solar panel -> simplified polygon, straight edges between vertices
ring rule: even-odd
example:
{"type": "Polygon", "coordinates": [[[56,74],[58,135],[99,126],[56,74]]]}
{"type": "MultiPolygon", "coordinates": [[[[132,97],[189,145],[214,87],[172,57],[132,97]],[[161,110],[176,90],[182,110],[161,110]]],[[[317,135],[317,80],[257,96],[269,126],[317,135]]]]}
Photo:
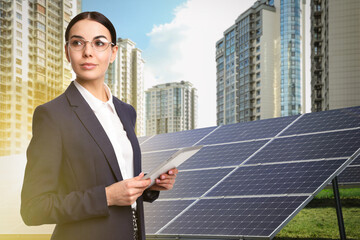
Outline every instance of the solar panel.
{"type": "Polygon", "coordinates": [[[186,146],[203,145],[205,146],[181,166],[174,189],[170,191],[161,192],[158,202],[145,205],[146,213],[151,215],[146,218],[147,234],[154,237],[203,239],[236,238],[262,238],[271,239],[320,191],[331,182],[334,177],[340,174],[339,178],[340,182],[344,173],[355,181],[359,175],[359,164],[360,154],[360,128],[358,119],[360,108],[351,108],[322,113],[316,113],[221,126],[216,128],[198,129],[184,132],[159,135],[152,137],[141,145],[145,162],[150,166],[174,151],[186,146]],[[166,210],[159,212],[158,204],[166,210]]]}
{"type": "Polygon", "coordinates": [[[143,152],[169,149],[180,148],[192,146],[199,141],[208,134],[213,131],[217,127],[211,127],[207,128],[197,129],[192,130],[163,134],[156,135],[149,140],[140,145],[143,152]]]}
{"type": "Polygon", "coordinates": [[[360,129],[354,130],[347,131],[316,134],[292,137],[280,138],[276,139],[265,147],[249,161],[245,164],[278,162],[300,160],[306,160],[326,158],[331,158],[350,157],[360,146],[360,129]]]}
{"type": "Polygon", "coordinates": [[[180,170],[187,169],[207,168],[216,167],[234,166],[238,165],[248,158],[252,154],[264,145],[268,141],[255,141],[251,142],[246,142],[240,143],[219,145],[207,146],[203,147],[198,153],[179,167],[180,170]]]}
{"type": "Polygon", "coordinates": [[[143,137],[138,137],[139,144],[141,144],[152,137],[153,136],[141,136],[143,137]]]}
{"type": "Polygon", "coordinates": [[[350,164],[351,165],[360,165],[360,157],[358,157],[354,159],[350,164]]]}
{"type": "Polygon", "coordinates": [[[192,203],[195,201],[193,200],[179,200],[177,201],[157,201],[156,204],[153,204],[145,202],[144,207],[146,233],[149,234],[153,234],[157,232],[157,231],[171,220],[192,203]]]}
{"type": "Polygon", "coordinates": [[[353,107],[344,109],[332,110],[312,113],[310,114],[306,114],[295,123],[281,135],[289,135],[306,133],[326,131],[336,130],[340,129],[355,128],[360,127],[360,107],[353,107]]]}
{"type": "Polygon", "coordinates": [[[340,159],[338,160],[324,160],[308,162],[297,162],[285,164],[273,164],[249,166],[243,165],[245,166],[239,168],[205,196],[235,196],[256,195],[287,194],[302,193],[311,194],[337,170],[347,159],[340,159]]]}
{"type": "Polygon", "coordinates": [[[252,236],[267,237],[280,225],[284,222],[289,215],[295,212],[298,206],[308,198],[300,195],[295,197],[280,197],[238,198],[208,199],[201,199],[188,210],[173,221],[160,232],[160,234],[170,235],[215,236],[237,237],[242,236],[252,236]]]}
{"type": "Polygon", "coordinates": [[[270,119],[248,122],[244,124],[234,124],[226,125],[222,126],[207,137],[198,144],[203,145],[221,143],[235,142],[248,140],[255,139],[260,139],[273,137],[276,135],[287,126],[299,116],[290,116],[292,117],[270,119]]]}
{"type": "Polygon", "coordinates": [[[338,180],[339,184],[354,184],[359,185],[360,183],[360,165],[350,165],[339,175],[338,180]]]}
{"type": "Polygon", "coordinates": [[[160,196],[161,200],[163,198],[167,199],[172,198],[197,198],[202,196],[206,192],[215,184],[226,175],[231,172],[235,168],[223,168],[221,169],[211,169],[199,171],[191,171],[181,172],[176,179],[176,183],[174,187],[171,191],[167,191],[161,192],[160,196]]]}

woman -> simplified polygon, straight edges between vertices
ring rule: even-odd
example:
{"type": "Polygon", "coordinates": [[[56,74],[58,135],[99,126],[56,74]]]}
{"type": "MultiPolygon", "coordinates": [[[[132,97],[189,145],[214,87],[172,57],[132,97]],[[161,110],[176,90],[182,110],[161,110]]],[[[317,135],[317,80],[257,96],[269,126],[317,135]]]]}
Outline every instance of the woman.
{"type": "Polygon", "coordinates": [[[145,239],[143,207],[143,201],[153,202],[159,195],[159,191],[172,189],[178,170],[174,169],[161,175],[154,185],[149,188],[150,180],[143,180],[141,170],[141,151],[134,131],[136,115],[133,107],[112,96],[110,90],[104,83],[105,74],[109,66],[115,59],[118,48],[116,44],[116,32],[111,22],[102,14],[95,12],[83,12],[73,18],[66,29],[65,38],[66,42],[65,47],[66,56],[76,74],[76,78],[62,95],[51,101],[36,108],[33,118],[33,136],[27,151],[27,163],[22,191],[21,214],[26,225],[56,224],[52,239],[65,240],[69,239],[100,240],[145,239]]]}

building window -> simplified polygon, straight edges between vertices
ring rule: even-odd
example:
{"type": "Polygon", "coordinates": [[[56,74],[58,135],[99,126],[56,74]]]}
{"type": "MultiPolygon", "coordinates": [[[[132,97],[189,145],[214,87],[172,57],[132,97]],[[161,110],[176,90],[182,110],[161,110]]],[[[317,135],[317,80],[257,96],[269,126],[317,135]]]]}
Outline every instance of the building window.
{"type": "Polygon", "coordinates": [[[260,94],[260,90],[257,90],[256,93],[257,96],[261,95],[260,94]]]}
{"type": "Polygon", "coordinates": [[[257,81],[256,83],[256,87],[260,87],[260,81],[257,81]]]}
{"type": "Polygon", "coordinates": [[[257,107],[256,110],[257,113],[260,113],[260,107],[257,107]]]}
{"type": "Polygon", "coordinates": [[[17,44],[17,47],[22,48],[22,42],[20,40],[16,40],[17,44]]]}
{"type": "Polygon", "coordinates": [[[256,104],[260,104],[260,98],[259,98],[257,99],[256,100],[256,104]]]}
{"type": "Polygon", "coordinates": [[[260,59],[260,54],[256,56],[256,61],[259,61],[260,59]]]}
{"type": "Polygon", "coordinates": [[[262,73],[258,72],[256,74],[256,78],[260,78],[261,74],[262,73]]]}
{"type": "Polygon", "coordinates": [[[20,31],[16,31],[16,35],[18,38],[22,38],[22,33],[20,31]]]}
{"type": "Polygon", "coordinates": [[[22,7],[21,4],[18,3],[16,4],[17,8],[16,6],[17,10],[22,11],[22,7]]]}
{"type": "Polygon", "coordinates": [[[22,73],[22,69],[17,67],[16,69],[16,73],[21,75],[22,73]]]}
{"type": "Polygon", "coordinates": [[[260,68],[260,64],[259,62],[256,66],[256,70],[259,70],[260,68]]]}
{"type": "Polygon", "coordinates": [[[256,52],[260,52],[260,46],[257,46],[256,48],[256,52]]]}
{"type": "Polygon", "coordinates": [[[22,14],[21,14],[17,12],[16,13],[16,18],[20,20],[22,20],[22,14]]]}
{"type": "Polygon", "coordinates": [[[16,64],[18,65],[22,65],[22,60],[17,58],[16,59],[16,64]]]}
{"type": "Polygon", "coordinates": [[[18,49],[16,49],[16,53],[18,57],[19,55],[21,58],[22,54],[22,51],[18,49]]]}
{"type": "Polygon", "coordinates": [[[260,37],[258,37],[257,36],[256,41],[257,44],[260,43],[260,37]]]}
{"type": "Polygon", "coordinates": [[[22,24],[19,22],[15,22],[17,23],[17,27],[20,29],[22,29],[22,24]]]}

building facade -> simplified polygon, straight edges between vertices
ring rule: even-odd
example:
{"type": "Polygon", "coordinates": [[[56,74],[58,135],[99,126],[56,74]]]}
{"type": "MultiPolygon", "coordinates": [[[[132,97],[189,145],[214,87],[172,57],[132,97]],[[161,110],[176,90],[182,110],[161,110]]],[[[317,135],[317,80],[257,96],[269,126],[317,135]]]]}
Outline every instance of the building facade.
{"type": "Polygon", "coordinates": [[[145,126],[144,83],[144,61],[141,54],[142,51],[136,47],[134,42],[129,39],[123,39],[119,38],[117,41],[118,51],[115,61],[110,66],[107,72],[105,82],[107,83],[113,94],[121,100],[132,105],[136,110],[137,114],[136,133],[139,136],[145,136],[145,126]]]}
{"type": "Polygon", "coordinates": [[[191,83],[186,81],[179,82],[175,82],[157,85],[151,88],[146,91],[146,135],[151,135],[195,129],[197,124],[197,94],[191,83]]]}
{"type": "Polygon", "coordinates": [[[22,153],[26,149],[28,142],[31,137],[31,129],[32,115],[35,107],[48,101],[59,95],[69,83],[72,77],[71,68],[66,59],[64,51],[64,33],[67,25],[72,17],[80,10],[79,1],[73,0],[0,0],[0,92],[1,96],[0,103],[0,156],[22,153]]]}
{"type": "Polygon", "coordinates": [[[356,0],[345,0],[341,1],[331,0],[312,0],[311,3],[311,108],[312,112],[355,106],[360,106],[360,30],[359,26],[360,22],[360,1],[356,0]]]}
{"type": "Polygon", "coordinates": [[[305,35],[305,0],[291,0],[287,1],[277,0],[260,0],[255,2],[253,6],[238,17],[233,25],[224,32],[224,37],[216,43],[217,87],[217,125],[226,124],[299,114],[305,111],[305,53],[304,49],[305,35]]]}

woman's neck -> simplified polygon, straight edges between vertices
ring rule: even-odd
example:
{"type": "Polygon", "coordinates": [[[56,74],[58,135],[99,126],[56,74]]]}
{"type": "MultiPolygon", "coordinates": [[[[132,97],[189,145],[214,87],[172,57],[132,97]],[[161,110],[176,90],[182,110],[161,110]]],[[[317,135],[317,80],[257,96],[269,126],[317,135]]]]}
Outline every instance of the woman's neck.
{"type": "Polygon", "coordinates": [[[104,84],[104,81],[96,81],[82,80],[78,78],[76,78],[76,81],[89,91],[90,93],[98,99],[104,102],[108,101],[108,96],[107,96],[104,84]]]}

